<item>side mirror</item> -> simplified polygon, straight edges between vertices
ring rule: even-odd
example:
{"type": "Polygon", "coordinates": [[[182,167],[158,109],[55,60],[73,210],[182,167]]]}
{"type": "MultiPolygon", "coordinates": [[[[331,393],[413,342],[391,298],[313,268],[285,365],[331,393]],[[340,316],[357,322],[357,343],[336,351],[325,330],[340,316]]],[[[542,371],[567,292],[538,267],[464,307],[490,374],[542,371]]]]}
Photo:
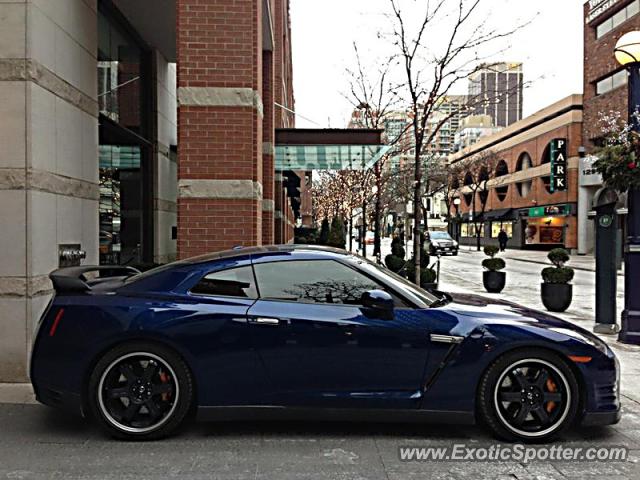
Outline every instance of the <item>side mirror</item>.
{"type": "Polygon", "coordinates": [[[361,302],[364,308],[370,310],[375,315],[384,319],[393,319],[394,301],[390,294],[381,290],[371,290],[363,293],[361,297],[361,302]]]}

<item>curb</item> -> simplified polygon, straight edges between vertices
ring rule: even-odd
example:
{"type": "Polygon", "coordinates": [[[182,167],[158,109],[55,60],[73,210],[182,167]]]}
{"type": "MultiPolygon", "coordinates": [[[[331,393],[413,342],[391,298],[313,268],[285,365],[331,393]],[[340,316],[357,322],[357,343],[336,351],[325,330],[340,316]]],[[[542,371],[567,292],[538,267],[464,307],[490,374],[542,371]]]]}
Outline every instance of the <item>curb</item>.
{"type": "Polygon", "coordinates": [[[37,404],[31,383],[0,383],[0,404],[37,404]]]}

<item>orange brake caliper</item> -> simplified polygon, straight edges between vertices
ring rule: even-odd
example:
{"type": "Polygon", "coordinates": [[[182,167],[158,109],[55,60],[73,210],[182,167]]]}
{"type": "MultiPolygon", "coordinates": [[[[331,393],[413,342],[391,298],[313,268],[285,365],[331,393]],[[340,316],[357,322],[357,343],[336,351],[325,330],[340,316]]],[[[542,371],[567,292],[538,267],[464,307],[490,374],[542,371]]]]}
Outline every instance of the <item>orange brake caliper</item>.
{"type": "MultiPolygon", "coordinates": [[[[170,382],[169,381],[170,377],[163,371],[161,371],[159,377],[160,375],[160,378],[161,382],[165,384],[170,382]]],[[[167,401],[169,398],[170,393],[162,393],[161,397],[163,401],[167,401]]]]}
{"type": "MultiPolygon", "coordinates": [[[[548,391],[553,393],[557,391],[557,389],[556,385],[550,377],[546,382],[546,386],[548,390],[548,391]]],[[[554,401],[549,401],[546,407],[547,412],[550,413],[555,408],[556,404],[554,401]]]]}

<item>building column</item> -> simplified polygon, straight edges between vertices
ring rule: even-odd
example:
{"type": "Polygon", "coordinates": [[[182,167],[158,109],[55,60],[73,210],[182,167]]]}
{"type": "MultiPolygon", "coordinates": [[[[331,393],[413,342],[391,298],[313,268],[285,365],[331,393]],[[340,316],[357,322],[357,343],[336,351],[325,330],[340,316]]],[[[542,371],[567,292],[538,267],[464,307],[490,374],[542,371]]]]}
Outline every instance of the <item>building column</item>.
{"type": "Polygon", "coordinates": [[[154,170],[154,262],[162,264],[176,260],[177,254],[177,242],[172,233],[177,223],[177,155],[173,146],[177,145],[177,110],[176,87],[176,73],[175,64],[168,62],[157,49],[154,53],[155,80],[157,94],[154,111],[156,125],[157,139],[154,150],[154,158],[156,162],[154,170]]]}
{"type": "Polygon", "coordinates": [[[59,246],[65,244],[77,245],[87,253],[84,263],[95,264],[98,260],[98,206],[99,196],[98,173],[97,30],[97,2],[90,0],[66,3],[67,8],[59,8],[58,2],[34,0],[18,2],[0,2],[0,144],[0,217],[2,221],[0,240],[0,374],[0,382],[20,382],[28,380],[28,360],[34,329],[53,292],[47,275],[59,265],[59,246]]]}
{"type": "Polygon", "coordinates": [[[578,210],[577,214],[578,220],[578,255],[585,255],[593,252],[595,235],[594,220],[588,217],[588,213],[592,209],[591,205],[593,198],[593,189],[585,186],[580,186],[578,189],[578,197],[577,206],[578,210]]]}
{"type": "Polygon", "coordinates": [[[263,126],[263,190],[262,213],[262,241],[264,245],[274,244],[274,211],[275,207],[274,194],[274,161],[275,149],[274,145],[275,141],[274,116],[274,92],[273,53],[270,51],[263,51],[263,107],[264,111],[263,126]]]}
{"type": "Polygon", "coordinates": [[[243,245],[262,245],[262,216],[263,182],[262,153],[263,149],[262,52],[262,2],[254,0],[229,0],[225,2],[203,2],[199,0],[177,0],[178,100],[178,257],[182,258],[243,245]]]}

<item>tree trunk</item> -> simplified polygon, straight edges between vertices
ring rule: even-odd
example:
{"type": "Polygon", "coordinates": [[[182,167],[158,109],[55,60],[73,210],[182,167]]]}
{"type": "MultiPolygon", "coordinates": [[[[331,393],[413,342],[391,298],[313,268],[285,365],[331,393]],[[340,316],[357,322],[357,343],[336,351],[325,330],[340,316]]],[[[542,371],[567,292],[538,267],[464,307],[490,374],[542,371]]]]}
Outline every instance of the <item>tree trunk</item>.
{"type": "Polygon", "coordinates": [[[421,193],[420,170],[419,161],[416,159],[415,176],[414,199],[413,198],[414,207],[414,220],[413,249],[415,272],[414,283],[420,287],[421,272],[420,270],[421,264],[421,241],[422,237],[420,229],[421,205],[421,193]]]}
{"type": "Polygon", "coordinates": [[[350,212],[351,214],[349,218],[348,226],[349,230],[348,229],[349,241],[349,251],[352,252],[353,250],[353,219],[352,212],[350,212]]]}
{"type": "MultiPolygon", "coordinates": [[[[476,227],[476,234],[477,246],[477,250],[478,252],[481,251],[481,230],[477,225],[476,227]]],[[[481,224],[480,224],[481,226],[483,225],[481,224]]]]}
{"type": "Polygon", "coordinates": [[[366,200],[364,200],[362,206],[362,230],[361,235],[362,255],[365,259],[367,255],[366,250],[366,234],[367,230],[366,209],[366,200]]]}
{"type": "Polygon", "coordinates": [[[375,167],[376,187],[375,211],[374,226],[374,255],[379,261],[381,256],[381,234],[380,227],[381,205],[380,171],[379,165],[376,163],[375,167]]]}

